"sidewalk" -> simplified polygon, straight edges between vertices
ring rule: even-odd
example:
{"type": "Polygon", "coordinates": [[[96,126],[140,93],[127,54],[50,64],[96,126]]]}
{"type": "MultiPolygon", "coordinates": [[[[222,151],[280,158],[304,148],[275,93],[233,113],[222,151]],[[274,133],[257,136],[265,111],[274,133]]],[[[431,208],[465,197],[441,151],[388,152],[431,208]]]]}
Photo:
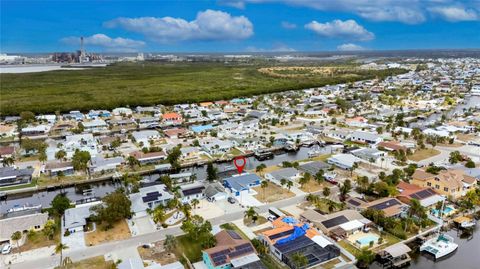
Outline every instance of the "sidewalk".
{"type": "Polygon", "coordinates": [[[48,246],[50,247],[45,247],[31,250],[20,253],[11,254],[7,255],[2,255],[3,260],[3,264],[7,265],[11,263],[12,264],[18,263],[30,260],[33,260],[37,258],[48,256],[52,255],[55,251],[55,246],[48,246]]]}

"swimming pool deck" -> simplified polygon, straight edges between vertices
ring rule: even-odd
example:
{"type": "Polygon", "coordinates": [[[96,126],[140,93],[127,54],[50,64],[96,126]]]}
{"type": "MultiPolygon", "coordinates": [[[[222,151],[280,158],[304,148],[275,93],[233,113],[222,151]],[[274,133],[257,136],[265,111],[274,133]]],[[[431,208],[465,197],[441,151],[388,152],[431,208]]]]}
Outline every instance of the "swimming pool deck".
{"type": "MultiPolygon", "coordinates": [[[[364,245],[360,246],[357,242],[357,240],[358,240],[365,237],[373,237],[380,238],[380,235],[376,233],[372,232],[366,232],[368,233],[362,232],[357,232],[357,233],[350,235],[347,239],[350,244],[358,248],[361,248],[366,246],[368,247],[371,245],[364,245]]],[[[376,240],[372,248],[379,246],[378,241],[378,240],[376,240]]]]}

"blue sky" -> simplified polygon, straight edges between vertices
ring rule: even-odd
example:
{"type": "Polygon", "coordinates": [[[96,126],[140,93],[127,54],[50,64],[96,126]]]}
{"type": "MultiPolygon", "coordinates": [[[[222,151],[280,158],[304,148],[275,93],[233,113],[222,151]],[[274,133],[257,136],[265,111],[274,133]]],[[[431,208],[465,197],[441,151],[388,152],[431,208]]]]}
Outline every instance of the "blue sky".
{"type": "Polygon", "coordinates": [[[230,52],[276,51],[390,50],[399,49],[480,48],[480,0],[463,1],[445,0],[239,0],[153,1],[35,1],[1,0],[0,49],[1,53],[72,51],[79,48],[79,37],[84,36],[87,51],[106,52],[230,52]]]}

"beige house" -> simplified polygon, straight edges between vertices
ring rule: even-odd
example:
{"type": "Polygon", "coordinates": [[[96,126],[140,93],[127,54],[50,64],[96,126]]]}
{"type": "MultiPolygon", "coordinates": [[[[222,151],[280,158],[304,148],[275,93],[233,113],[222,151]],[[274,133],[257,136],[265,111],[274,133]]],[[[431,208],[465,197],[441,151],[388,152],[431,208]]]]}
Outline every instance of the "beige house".
{"type": "Polygon", "coordinates": [[[445,196],[450,197],[453,199],[457,199],[463,196],[468,191],[475,188],[477,182],[475,178],[467,175],[461,170],[456,170],[452,169],[439,171],[438,175],[429,173],[422,169],[417,169],[413,175],[411,183],[417,185],[421,187],[429,187],[433,189],[438,193],[445,196]]]}
{"type": "MultiPolygon", "coordinates": [[[[17,242],[12,242],[11,238],[12,234],[18,231],[25,233],[31,230],[38,231],[43,229],[48,219],[48,213],[33,213],[35,214],[22,215],[5,218],[0,218],[0,244],[4,242],[16,243],[17,242]]],[[[20,246],[24,240],[20,240],[19,242],[20,246]]]]}

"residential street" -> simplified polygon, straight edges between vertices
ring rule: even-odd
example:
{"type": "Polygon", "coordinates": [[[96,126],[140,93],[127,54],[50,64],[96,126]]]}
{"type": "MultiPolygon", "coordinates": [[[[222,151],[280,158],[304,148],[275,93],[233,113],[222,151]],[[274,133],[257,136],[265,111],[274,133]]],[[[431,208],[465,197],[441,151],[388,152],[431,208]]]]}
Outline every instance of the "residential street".
{"type": "MultiPolygon", "coordinates": [[[[183,233],[179,226],[169,228],[151,233],[136,236],[125,240],[112,242],[90,247],[80,250],[68,250],[64,251],[64,257],[70,257],[72,261],[76,261],[101,255],[105,255],[115,251],[118,251],[128,247],[141,245],[162,240],[169,234],[177,236],[183,233]]],[[[17,264],[13,264],[7,268],[15,269],[52,268],[58,265],[59,259],[59,255],[50,255],[52,256],[27,257],[28,261],[22,262],[17,264]]],[[[307,194],[297,196],[258,207],[257,211],[261,214],[267,212],[269,207],[275,207],[280,208],[297,204],[303,200],[307,194]]],[[[233,213],[210,219],[211,225],[218,225],[243,218],[243,211],[233,213]]],[[[319,194],[322,192],[317,192],[314,194],[319,194]]]]}

